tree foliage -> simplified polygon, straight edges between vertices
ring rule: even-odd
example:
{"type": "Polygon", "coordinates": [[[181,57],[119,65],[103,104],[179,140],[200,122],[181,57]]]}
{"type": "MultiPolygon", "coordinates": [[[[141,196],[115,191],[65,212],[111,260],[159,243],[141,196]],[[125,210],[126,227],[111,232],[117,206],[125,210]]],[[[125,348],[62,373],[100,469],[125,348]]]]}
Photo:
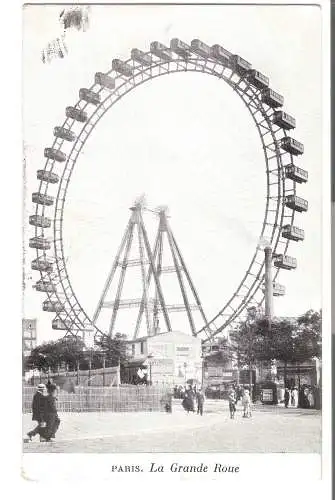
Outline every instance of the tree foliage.
{"type": "Polygon", "coordinates": [[[297,325],[296,329],[297,335],[296,341],[297,347],[297,352],[302,360],[314,357],[321,359],[322,355],[322,311],[317,311],[309,310],[303,315],[297,318],[297,325]]]}
{"type": "Polygon", "coordinates": [[[84,352],[85,344],[80,338],[74,337],[64,337],[64,338],[54,341],[45,342],[33,349],[30,355],[26,361],[26,368],[36,368],[43,371],[47,371],[48,369],[55,370],[58,368],[61,363],[65,363],[70,369],[74,369],[76,367],[77,363],[83,361],[85,356],[84,352]]]}
{"type": "Polygon", "coordinates": [[[127,360],[126,335],[117,332],[113,338],[107,335],[103,336],[97,343],[97,345],[105,355],[106,360],[111,366],[116,365],[119,363],[122,364],[127,360]]]}
{"type": "Polygon", "coordinates": [[[285,363],[292,362],[298,363],[306,361],[314,357],[321,358],[321,313],[311,310],[296,319],[276,318],[270,323],[265,318],[252,318],[248,317],[246,321],[242,323],[230,334],[232,351],[235,352],[239,367],[255,365],[259,361],[269,361],[274,359],[282,361],[285,363]]]}
{"type": "Polygon", "coordinates": [[[33,349],[30,356],[26,359],[25,364],[26,369],[34,368],[46,372],[50,369],[52,371],[56,371],[62,363],[70,370],[75,370],[79,364],[80,369],[86,370],[90,367],[93,369],[102,367],[104,359],[109,367],[125,361],[127,357],[125,340],[127,336],[120,334],[116,334],[113,338],[106,336],[96,344],[96,349],[87,349],[84,342],[79,337],[65,337],[56,341],[45,342],[33,349]]]}
{"type": "Polygon", "coordinates": [[[226,338],[220,338],[217,343],[216,346],[216,350],[210,352],[206,357],[207,361],[217,363],[225,364],[231,362],[233,358],[232,353],[232,351],[228,342],[226,338]]]}

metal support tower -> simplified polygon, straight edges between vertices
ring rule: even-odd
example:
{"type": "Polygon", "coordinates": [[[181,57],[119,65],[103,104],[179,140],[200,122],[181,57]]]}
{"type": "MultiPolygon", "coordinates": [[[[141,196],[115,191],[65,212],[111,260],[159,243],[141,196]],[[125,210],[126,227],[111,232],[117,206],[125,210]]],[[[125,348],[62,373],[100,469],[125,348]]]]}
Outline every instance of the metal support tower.
{"type": "Polygon", "coordinates": [[[186,312],[191,333],[195,336],[197,331],[192,313],[192,311],[199,311],[204,325],[208,322],[201,304],[200,300],[167,219],[166,208],[154,212],[159,214],[159,225],[152,252],[142,215],[143,207],[143,202],[138,202],[130,209],[132,213],[112,267],[105,284],[93,317],[93,322],[96,322],[103,308],[111,308],[112,310],[108,333],[112,337],[115,327],[118,311],[124,308],[139,308],[133,338],[137,338],[139,333],[143,317],[145,315],[147,336],[157,335],[160,330],[160,319],[162,315],[165,326],[165,331],[172,331],[169,312],[186,312]],[[139,265],[141,269],[142,293],[141,299],[121,299],[126,275],[127,269],[139,265]],[[183,301],[183,304],[166,304],[163,292],[162,277],[163,273],[176,273],[183,301]],[[121,269],[114,301],[105,300],[119,266],[121,269]],[[172,258],[172,265],[163,267],[163,260],[165,247],[169,250],[172,258]],[[137,244],[139,259],[129,258],[133,244],[137,244]],[[154,287],[153,298],[148,295],[152,278],[154,287]],[[190,303],[189,294],[194,302],[190,303]]]}
{"type": "MultiPolygon", "coordinates": [[[[178,245],[169,225],[165,207],[158,210],[159,220],[159,225],[153,252],[155,274],[159,282],[161,282],[163,273],[176,273],[180,290],[183,298],[183,305],[175,305],[167,306],[167,310],[174,311],[186,311],[189,324],[192,335],[195,336],[197,331],[192,313],[192,311],[198,310],[205,325],[208,322],[205,314],[198,294],[193,283],[178,245]],[[162,264],[165,246],[164,242],[170,250],[172,258],[173,265],[165,267],[162,264]],[[190,304],[187,288],[191,291],[191,297],[195,300],[195,304],[190,304]]],[[[151,335],[155,335],[159,333],[159,316],[162,311],[160,305],[159,297],[157,293],[158,289],[156,289],[156,295],[153,306],[153,329],[151,335]]],[[[139,311],[134,337],[136,338],[140,327],[144,309],[143,305],[139,311]]],[[[148,286],[150,285],[151,273],[149,270],[148,277],[148,286]]]]}
{"type": "MultiPolygon", "coordinates": [[[[148,336],[152,332],[151,319],[151,312],[152,304],[148,297],[148,287],[150,283],[151,276],[154,276],[156,295],[160,310],[162,310],[166,328],[167,331],[171,331],[171,325],[167,311],[163,294],[154,263],[154,258],[152,254],[146,229],[142,218],[143,202],[137,202],[130,209],[132,213],[113,264],[106,281],[95,311],[93,317],[93,323],[96,323],[101,312],[102,308],[112,308],[112,313],[108,333],[111,337],[113,334],[118,312],[120,308],[140,307],[140,311],[145,313],[148,336]],[[121,300],[127,268],[136,266],[141,266],[142,290],[142,299],[121,300]],[[106,301],[106,297],[113,281],[116,271],[119,266],[121,269],[114,301],[106,301]],[[139,252],[139,259],[130,259],[129,257],[132,246],[136,239],[136,235],[139,252]]],[[[137,326],[135,331],[138,331],[140,325],[137,326]]]]}

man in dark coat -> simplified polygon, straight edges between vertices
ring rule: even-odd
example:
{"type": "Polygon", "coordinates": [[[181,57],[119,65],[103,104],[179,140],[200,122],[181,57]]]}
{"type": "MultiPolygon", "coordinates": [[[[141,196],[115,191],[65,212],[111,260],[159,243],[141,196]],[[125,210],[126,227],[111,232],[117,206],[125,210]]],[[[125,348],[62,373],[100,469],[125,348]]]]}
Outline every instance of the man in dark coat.
{"type": "Polygon", "coordinates": [[[289,403],[291,395],[290,392],[290,391],[286,386],[284,396],[284,400],[285,408],[288,408],[289,403]]]}
{"type": "Polygon", "coordinates": [[[28,432],[27,435],[30,441],[35,434],[41,434],[42,429],[45,424],[45,409],[46,395],[45,397],[46,386],[43,384],[39,384],[33,398],[32,403],[32,420],[37,422],[37,426],[33,430],[28,432]]]}
{"type": "Polygon", "coordinates": [[[46,426],[43,432],[43,436],[47,441],[51,441],[55,436],[60,424],[60,420],[58,416],[57,409],[57,403],[56,392],[57,388],[55,384],[50,384],[47,389],[48,393],[46,397],[45,410],[45,418],[46,426]]]}
{"type": "Polygon", "coordinates": [[[196,391],[197,407],[197,414],[203,415],[203,409],[204,405],[205,397],[203,390],[200,388],[196,391]]]}

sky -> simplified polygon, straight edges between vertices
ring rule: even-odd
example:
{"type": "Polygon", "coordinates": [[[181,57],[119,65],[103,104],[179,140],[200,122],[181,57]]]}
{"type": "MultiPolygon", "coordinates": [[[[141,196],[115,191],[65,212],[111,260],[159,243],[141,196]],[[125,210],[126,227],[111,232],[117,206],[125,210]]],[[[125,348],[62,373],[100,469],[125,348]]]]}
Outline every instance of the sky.
{"type": "MultiPolygon", "coordinates": [[[[119,101],[104,117],[89,138],[79,158],[70,183],[64,214],[64,245],[70,279],[79,301],[90,316],[93,312],[130,216],[129,208],[137,197],[145,192],[149,208],[165,205],[169,206],[170,224],[184,257],[208,318],[213,317],[230,297],[243,277],[258,242],[265,206],[265,163],[258,133],[243,103],[225,83],[206,75],[189,73],[164,76],[139,87],[119,101]]],[[[209,45],[219,43],[232,52],[239,54],[270,78],[271,87],[285,96],[284,110],[296,117],[297,127],[292,135],[305,144],[305,153],[296,163],[309,172],[309,183],[297,187],[297,195],[309,200],[309,211],[296,219],[297,225],[305,230],[305,242],[290,245],[289,254],[297,258],[298,268],[294,271],[280,273],[278,281],[286,287],[286,296],[274,299],[275,315],[294,316],[321,307],[321,136],[321,21],[319,8],[308,6],[90,6],[90,28],[85,32],[71,32],[65,36],[69,52],[65,58],[43,64],[40,57],[41,50],[61,33],[58,17],[60,6],[26,6],[24,10],[23,63],[23,109],[24,149],[26,164],[25,229],[26,280],[24,317],[38,319],[38,341],[58,338],[61,334],[51,329],[52,314],[43,312],[41,306],[46,297],[31,287],[39,278],[39,273],[30,270],[30,263],[36,253],[28,248],[28,239],[34,234],[27,217],[34,212],[30,194],[37,189],[36,171],[44,167],[43,151],[53,140],[53,127],[61,124],[65,116],[65,108],[78,100],[79,88],[92,86],[95,72],[110,70],[112,58],[127,59],[133,47],[148,50],[151,41],[158,40],[168,46],[171,38],[177,37],[188,43],[198,37],[209,45]]],[[[134,273],[125,284],[124,298],[137,298],[138,280],[134,273]]],[[[158,222],[149,212],[145,219],[152,242],[158,222]]],[[[173,286],[165,282],[170,302],[181,303],[173,286]]],[[[184,329],[183,315],[173,316],[174,329],[184,329]]],[[[131,315],[127,312],[120,321],[119,329],[127,330],[131,315]]]]}

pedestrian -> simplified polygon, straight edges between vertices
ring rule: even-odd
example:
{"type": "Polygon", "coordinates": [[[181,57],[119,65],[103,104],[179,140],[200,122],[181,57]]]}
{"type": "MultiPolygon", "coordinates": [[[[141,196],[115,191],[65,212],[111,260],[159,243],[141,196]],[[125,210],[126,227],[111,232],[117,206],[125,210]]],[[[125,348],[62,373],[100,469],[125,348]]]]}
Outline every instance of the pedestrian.
{"type": "Polygon", "coordinates": [[[46,441],[50,441],[55,438],[55,436],[60,424],[60,420],[58,416],[57,409],[57,399],[56,394],[57,388],[55,384],[50,384],[48,388],[48,394],[46,398],[45,409],[45,418],[46,426],[44,430],[43,435],[46,441]]]}
{"type": "Polygon", "coordinates": [[[33,397],[32,404],[32,420],[37,422],[37,426],[32,430],[26,433],[30,442],[36,434],[40,434],[40,440],[43,440],[41,433],[42,428],[45,427],[45,418],[46,388],[44,384],[40,383],[37,387],[36,391],[33,397]]]}
{"type": "Polygon", "coordinates": [[[191,411],[195,412],[195,405],[196,397],[196,393],[192,385],[189,385],[188,390],[188,396],[190,400],[191,407],[191,411]]]}
{"type": "Polygon", "coordinates": [[[230,418],[233,419],[234,419],[236,410],[237,396],[234,389],[231,389],[231,392],[230,390],[228,398],[229,404],[230,418]]]}
{"type": "Polygon", "coordinates": [[[315,400],[312,388],[310,388],[308,392],[308,397],[307,395],[308,403],[308,407],[310,408],[314,408],[315,404],[315,400]]]}
{"type": "Polygon", "coordinates": [[[243,393],[241,385],[238,385],[236,391],[236,403],[237,405],[238,401],[242,399],[242,393],[243,393]]]}
{"type": "Polygon", "coordinates": [[[284,396],[284,400],[285,408],[288,408],[289,403],[290,399],[290,391],[286,386],[284,396]]]}
{"type": "Polygon", "coordinates": [[[203,388],[199,388],[196,393],[197,405],[197,414],[203,415],[203,410],[205,398],[205,395],[202,389],[203,388]]]}
{"type": "Polygon", "coordinates": [[[185,410],[186,410],[188,414],[190,411],[194,412],[194,398],[195,396],[193,390],[191,386],[188,386],[188,387],[185,392],[184,398],[182,402],[182,405],[185,410]]]}
{"type": "Polygon", "coordinates": [[[242,397],[243,413],[243,417],[246,418],[250,418],[251,416],[251,402],[250,393],[248,389],[245,389],[242,397]]]}
{"type": "Polygon", "coordinates": [[[292,390],[291,398],[291,402],[293,407],[297,407],[298,405],[298,390],[295,386],[292,390]]]}

